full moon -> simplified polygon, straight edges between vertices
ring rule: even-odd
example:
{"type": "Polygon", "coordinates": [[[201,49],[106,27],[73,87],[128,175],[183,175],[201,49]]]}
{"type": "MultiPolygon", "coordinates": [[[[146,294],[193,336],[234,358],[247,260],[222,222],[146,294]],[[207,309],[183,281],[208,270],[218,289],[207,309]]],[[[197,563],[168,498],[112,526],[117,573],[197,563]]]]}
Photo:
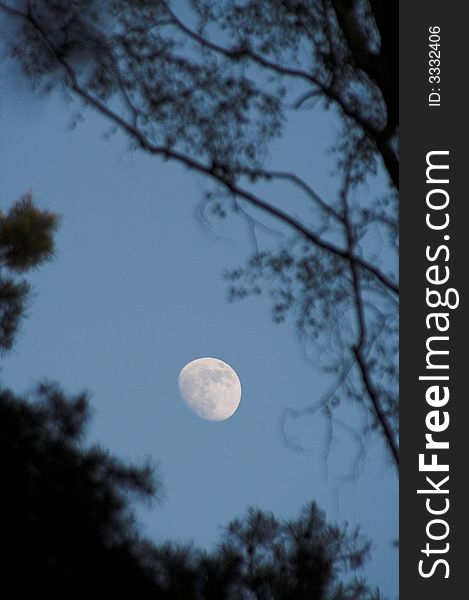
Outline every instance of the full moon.
{"type": "Polygon", "coordinates": [[[207,357],[193,360],[182,369],[178,377],[178,384],[181,395],[188,407],[198,416],[206,420],[215,421],[222,421],[231,417],[238,408],[241,398],[241,386],[239,378],[232,367],[219,359],[207,357]]]}

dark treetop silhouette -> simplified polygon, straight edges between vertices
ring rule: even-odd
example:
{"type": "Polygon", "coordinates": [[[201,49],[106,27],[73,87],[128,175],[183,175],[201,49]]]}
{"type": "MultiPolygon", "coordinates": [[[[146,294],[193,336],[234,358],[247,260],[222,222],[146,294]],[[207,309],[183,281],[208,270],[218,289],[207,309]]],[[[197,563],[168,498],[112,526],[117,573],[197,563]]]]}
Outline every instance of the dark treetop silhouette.
{"type": "Polygon", "coordinates": [[[397,340],[397,268],[398,104],[397,3],[381,0],[250,0],[240,3],[217,0],[195,0],[179,15],[180,5],[162,0],[0,0],[0,14],[10,56],[42,92],[58,88],[101,114],[115,130],[126,132],[135,148],[165,160],[173,160],[206,177],[208,188],[203,212],[223,216],[232,211],[243,214],[255,235],[264,214],[275,218],[284,237],[276,250],[259,249],[246,266],[227,274],[232,299],[267,290],[272,295],[274,320],[282,321],[289,312],[294,316],[300,336],[332,379],[332,389],[309,408],[309,412],[323,411],[333,426],[338,403],[349,401],[362,418],[362,433],[378,432],[396,466],[398,462],[397,340]],[[307,178],[293,171],[265,166],[269,142],[279,137],[292,111],[307,117],[317,103],[332,110],[342,130],[334,150],[337,187],[325,199],[314,190],[314,164],[307,178]],[[386,178],[383,192],[371,197],[365,190],[377,172],[386,178]],[[291,208],[293,195],[306,199],[307,209],[301,217],[291,208]],[[272,189],[285,196],[284,201],[273,201],[272,189]]]}
{"type": "MultiPolygon", "coordinates": [[[[85,393],[69,399],[55,383],[41,383],[30,395],[20,396],[0,386],[0,467],[2,475],[0,502],[2,571],[0,581],[1,598],[27,598],[38,595],[50,598],[98,598],[123,597],[177,599],[291,599],[370,600],[380,595],[355,577],[343,580],[346,571],[355,572],[366,559],[370,547],[358,531],[327,524],[321,511],[312,502],[295,521],[280,522],[271,515],[251,509],[244,519],[231,522],[217,550],[210,554],[192,548],[157,544],[143,538],[135,522],[131,502],[131,496],[151,497],[158,488],[150,466],[131,467],[99,447],[86,447],[82,440],[89,411],[85,393]]],[[[10,350],[27,302],[29,289],[23,275],[52,256],[54,249],[53,234],[58,224],[57,215],[37,209],[28,194],[23,200],[16,202],[7,214],[0,213],[0,346],[3,352],[10,350]]]]}

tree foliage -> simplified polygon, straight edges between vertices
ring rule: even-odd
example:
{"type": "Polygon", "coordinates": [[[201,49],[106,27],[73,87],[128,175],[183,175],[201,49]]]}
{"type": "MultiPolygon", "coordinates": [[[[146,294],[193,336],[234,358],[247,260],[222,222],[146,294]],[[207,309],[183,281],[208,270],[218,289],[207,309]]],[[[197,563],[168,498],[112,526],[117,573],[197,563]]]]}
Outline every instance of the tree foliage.
{"type": "MultiPolygon", "coordinates": [[[[194,548],[151,542],[142,536],[135,520],[132,497],[151,498],[158,489],[151,466],[136,467],[125,463],[101,448],[84,444],[85,427],[89,417],[89,405],[86,393],[69,398],[56,383],[43,382],[31,393],[21,397],[0,384],[0,468],[2,475],[2,492],[0,496],[0,516],[2,568],[0,590],[1,598],[24,598],[40,594],[49,598],[130,597],[192,600],[289,599],[371,600],[377,597],[365,583],[355,577],[344,581],[345,572],[355,572],[368,557],[369,545],[356,529],[352,531],[327,524],[323,514],[313,502],[296,520],[281,523],[271,515],[251,508],[245,518],[231,522],[219,547],[211,554],[194,548]]],[[[3,329],[0,346],[4,352],[10,350],[21,317],[28,288],[26,281],[14,282],[12,273],[24,273],[49,259],[53,253],[58,215],[36,208],[29,193],[0,218],[1,293],[0,324],[10,323],[3,329]],[[7,296],[7,285],[20,287],[23,294],[7,296]]]]}
{"type": "Polygon", "coordinates": [[[27,597],[41,592],[54,597],[88,598],[91,589],[98,595],[118,595],[123,590],[133,590],[138,597],[147,598],[155,589],[153,578],[138,558],[139,540],[132,521],[127,492],[149,495],[154,489],[147,470],[129,467],[99,448],[82,449],[79,443],[88,411],[86,396],[67,398],[57,386],[43,383],[27,400],[4,389],[0,391],[2,490],[0,502],[1,509],[3,570],[0,587],[4,598],[27,597]]]}
{"type": "Polygon", "coordinates": [[[53,256],[54,250],[53,233],[57,230],[59,220],[57,215],[48,211],[42,211],[36,208],[32,202],[31,194],[27,193],[21,200],[14,203],[8,212],[4,215],[0,210],[0,351],[6,351],[11,349],[22,317],[25,311],[31,287],[25,279],[20,279],[19,275],[30,269],[38,267],[53,256]]]}

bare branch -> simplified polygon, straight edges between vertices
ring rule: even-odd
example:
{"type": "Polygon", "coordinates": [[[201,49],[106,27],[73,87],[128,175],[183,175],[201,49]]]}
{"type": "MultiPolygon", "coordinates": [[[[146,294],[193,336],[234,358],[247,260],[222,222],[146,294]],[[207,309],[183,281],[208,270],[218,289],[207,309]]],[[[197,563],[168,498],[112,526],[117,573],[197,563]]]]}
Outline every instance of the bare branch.
{"type": "Polygon", "coordinates": [[[275,179],[286,180],[298,187],[324,211],[330,216],[334,217],[338,222],[343,223],[343,216],[335,210],[331,205],[324,201],[318,193],[314,191],[314,189],[300,177],[294,173],[283,171],[274,170],[256,169],[253,170],[243,169],[242,173],[259,178],[263,178],[269,180],[275,179]]]}

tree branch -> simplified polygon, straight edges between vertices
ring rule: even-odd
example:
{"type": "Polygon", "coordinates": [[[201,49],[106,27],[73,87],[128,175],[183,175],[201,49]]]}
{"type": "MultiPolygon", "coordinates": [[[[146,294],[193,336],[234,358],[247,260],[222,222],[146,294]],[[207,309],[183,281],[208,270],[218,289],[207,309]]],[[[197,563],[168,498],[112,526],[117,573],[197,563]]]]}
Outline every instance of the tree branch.
{"type": "MultiPolygon", "coordinates": [[[[360,285],[360,279],[356,263],[350,260],[350,265],[352,277],[353,294],[358,326],[358,338],[352,349],[359,369],[362,381],[371,403],[374,415],[378,423],[381,428],[385,439],[394,461],[396,467],[399,468],[399,452],[396,440],[389,420],[381,404],[378,391],[375,387],[370,374],[370,369],[366,362],[364,354],[364,349],[366,337],[366,326],[365,313],[360,285]]],[[[349,165],[349,170],[346,175],[341,195],[344,213],[344,220],[347,238],[349,252],[353,253],[354,239],[353,229],[350,220],[347,199],[351,184],[350,177],[350,172],[353,162],[353,158],[349,165]]]]}
{"type": "MultiPolygon", "coordinates": [[[[48,38],[38,21],[30,11],[26,14],[15,11],[16,15],[28,20],[42,38],[47,47],[64,71],[69,80],[70,87],[85,103],[92,106],[135,140],[143,150],[151,154],[158,155],[165,159],[172,159],[192,170],[205,175],[215,180],[227,190],[246,201],[251,205],[276,218],[281,222],[289,226],[302,237],[322,249],[333,255],[358,265],[370,275],[377,279],[383,286],[395,294],[399,294],[398,285],[375,266],[360,257],[325,240],[289,214],[274,206],[248,190],[241,188],[226,172],[217,165],[208,165],[194,158],[166,146],[156,145],[150,142],[137,128],[111,109],[99,99],[93,96],[80,85],[76,73],[68,62],[48,38]]],[[[1,9],[4,3],[0,3],[1,9]]]]}
{"type": "Polygon", "coordinates": [[[243,168],[240,172],[250,177],[262,178],[268,180],[276,179],[289,181],[289,182],[298,187],[323,210],[330,216],[334,217],[338,222],[343,223],[343,218],[341,214],[334,209],[331,205],[324,201],[314,189],[300,177],[294,173],[284,171],[261,169],[249,169],[243,168]]]}
{"type": "Polygon", "coordinates": [[[246,46],[241,46],[237,48],[226,48],[203,37],[183,23],[166,4],[166,8],[177,28],[189,37],[204,47],[233,60],[248,59],[280,75],[300,79],[316,87],[309,94],[314,95],[320,90],[328,99],[333,100],[344,114],[355,122],[375,143],[394,186],[398,189],[399,183],[397,159],[389,144],[389,134],[387,130],[383,131],[368,120],[346,101],[344,97],[335,88],[334,83],[327,85],[311,72],[301,69],[292,68],[273,62],[246,46]]]}

